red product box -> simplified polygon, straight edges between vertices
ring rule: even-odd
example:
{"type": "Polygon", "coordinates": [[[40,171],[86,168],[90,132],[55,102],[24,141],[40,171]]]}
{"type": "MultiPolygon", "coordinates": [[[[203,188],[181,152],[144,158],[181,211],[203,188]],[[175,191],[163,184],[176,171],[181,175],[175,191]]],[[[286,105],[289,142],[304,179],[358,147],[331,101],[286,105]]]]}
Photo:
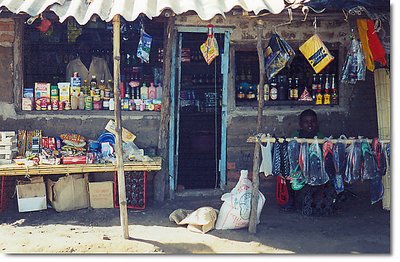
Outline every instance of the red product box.
{"type": "Polygon", "coordinates": [[[84,164],[88,163],[86,161],[86,156],[74,156],[72,157],[63,157],[63,164],[84,164]]]}

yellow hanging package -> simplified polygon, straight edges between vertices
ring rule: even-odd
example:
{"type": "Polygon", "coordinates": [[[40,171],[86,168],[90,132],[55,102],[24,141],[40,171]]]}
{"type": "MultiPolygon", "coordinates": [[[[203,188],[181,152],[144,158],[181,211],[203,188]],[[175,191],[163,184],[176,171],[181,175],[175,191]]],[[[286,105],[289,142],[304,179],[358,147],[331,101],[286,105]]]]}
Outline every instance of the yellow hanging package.
{"type": "Polygon", "coordinates": [[[213,29],[213,25],[208,25],[208,36],[206,40],[200,47],[201,52],[204,58],[208,65],[210,65],[213,60],[219,55],[218,46],[217,40],[214,38],[213,29]]]}
{"type": "Polygon", "coordinates": [[[301,52],[306,58],[307,60],[313,68],[316,73],[318,73],[324,69],[330,62],[334,60],[334,58],[324,44],[317,34],[315,34],[310,38],[302,45],[299,48],[301,52]]]}

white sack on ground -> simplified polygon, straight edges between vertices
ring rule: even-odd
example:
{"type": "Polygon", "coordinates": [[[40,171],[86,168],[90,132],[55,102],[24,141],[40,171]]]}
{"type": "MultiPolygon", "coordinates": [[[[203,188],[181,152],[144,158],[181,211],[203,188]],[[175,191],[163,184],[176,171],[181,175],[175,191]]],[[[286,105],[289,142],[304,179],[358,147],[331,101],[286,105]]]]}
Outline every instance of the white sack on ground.
{"type": "MultiPolygon", "coordinates": [[[[252,183],[248,177],[248,170],[242,170],[239,180],[236,186],[232,189],[230,193],[223,194],[221,198],[224,202],[221,207],[215,227],[217,229],[237,229],[247,227],[249,223],[250,217],[251,208],[252,188],[252,183]]],[[[263,194],[259,190],[259,195],[257,209],[257,224],[261,222],[259,220],[261,213],[262,209],[265,202],[265,198],[263,194]]]]}

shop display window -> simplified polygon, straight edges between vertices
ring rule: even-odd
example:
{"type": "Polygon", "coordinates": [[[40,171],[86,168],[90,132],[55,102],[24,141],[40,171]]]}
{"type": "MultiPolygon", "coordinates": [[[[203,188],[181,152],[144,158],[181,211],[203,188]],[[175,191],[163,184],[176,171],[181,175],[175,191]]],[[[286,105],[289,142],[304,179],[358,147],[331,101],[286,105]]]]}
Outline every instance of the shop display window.
{"type": "MultiPolygon", "coordinates": [[[[59,23],[57,18],[49,15],[42,16],[50,22],[49,28],[43,27],[43,20],[39,17],[31,24],[25,23],[23,30],[23,75],[22,110],[44,111],[79,110],[111,110],[115,98],[113,92],[113,82],[96,76],[96,88],[90,84],[92,78],[85,82],[81,79],[73,79],[74,75],[67,75],[67,65],[79,56],[76,40],[81,35],[85,35],[84,41],[88,43],[92,55],[104,59],[109,69],[111,77],[113,76],[113,27],[111,22],[107,23],[99,19],[91,21],[82,27],[72,18],[68,18],[64,23],[59,23]]],[[[146,18],[139,18],[132,22],[121,20],[121,66],[120,85],[122,110],[129,111],[160,111],[162,94],[162,59],[164,28],[163,21],[150,20],[146,18]],[[148,61],[143,61],[137,57],[137,52],[142,30],[152,37],[148,61]]]]}

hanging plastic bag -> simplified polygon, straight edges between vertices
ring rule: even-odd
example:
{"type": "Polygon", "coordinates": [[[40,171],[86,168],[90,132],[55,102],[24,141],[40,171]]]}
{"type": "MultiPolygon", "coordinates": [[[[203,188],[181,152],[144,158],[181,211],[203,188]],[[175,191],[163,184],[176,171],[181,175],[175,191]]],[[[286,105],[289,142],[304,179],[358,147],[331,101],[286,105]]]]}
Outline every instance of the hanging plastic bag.
{"type": "Polygon", "coordinates": [[[322,151],[319,145],[318,140],[315,136],[315,139],[313,143],[309,146],[309,176],[307,179],[307,184],[315,186],[318,185],[322,185],[329,181],[329,178],[325,170],[324,163],[322,159],[322,151]]]}
{"type": "Polygon", "coordinates": [[[334,60],[334,58],[324,44],[320,38],[317,34],[315,34],[299,47],[299,49],[301,52],[305,57],[316,73],[318,73],[324,69],[328,64],[334,60]]]}
{"type": "Polygon", "coordinates": [[[335,171],[336,171],[333,183],[335,188],[337,194],[344,191],[344,189],[343,176],[345,175],[346,165],[346,146],[342,140],[347,138],[343,135],[341,135],[338,140],[335,144],[333,150],[334,153],[333,156],[335,171]]]}
{"type": "Polygon", "coordinates": [[[265,51],[265,64],[266,74],[269,81],[273,76],[278,74],[280,70],[281,70],[286,66],[290,65],[290,64],[293,59],[295,55],[294,51],[288,43],[277,34],[272,34],[267,47],[265,51]]]}
{"type": "Polygon", "coordinates": [[[293,179],[291,178],[295,177],[297,178],[301,172],[300,166],[299,164],[300,144],[294,139],[295,140],[291,140],[288,144],[288,153],[290,168],[290,173],[288,177],[288,178],[293,179]]]}
{"type": "Polygon", "coordinates": [[[304,187],[307,181],[307,177],[309,176],[309,171],[308,154],[309,146],[307,142],[303,142],[300,146],[299,160],[299,164],[301,171],[302,172],[297,175],[299,176],[292,176],[292,178],[291,185],[293,190],[299,190],[304,187]]]}
{"type": "Polygon", "coordinates": [[[328,174],[330,181],[331,179],[332,183],[335,177],[335,173],[336,173],[333,160],[333,149],[334,145],[332,141],[329,139],[326,141],[325,141],[322,147],[323,157],[324,164],[326,173],[328,174]]]}
{"type": "MultiPolygon", "coordinates": [[[[251,204],[252,192],[253,188],[252,183],[248,177],[248,170],[241,170],[241,174],[238,182],[234,188],[228,193],[224,194],[221,198],[224,202],[221,207],[219,213],[215,226],[216,229],[237,229],[247,227],[249,223],[250,218],[251,204]]],[[[259,190],[258,193],[257,218],[257,224],[261,223],[259,219],[260,218],[261,212],[265,202],[265,197],[259,190]]]]}
{"type": "Polygon", "coordinates": [[[148,34],[142,29],[141,28],[141,33],[138,45],[137,52],[137,57],[141,59],[143,63],[144,62],[149,63],[150,59],[150,53],[151,47],[152,37],[148,34]]]}
{"type": "Polygon", "coordinates": [[[363,159],[362,174],[361,179],[363,180],[367,180],[376,178],[378,176],[380,177],[373,151],[368,141],[363,141],[361,144],[362,155],[363,159]]]}
{"type": "Polygon", "coordinates": [[[262,159],[259,172],[262,173],[267,177],[267,176],[272,175],[272,144],[270,141],[270,134],[267,134],[267,142],[266,146],[265,146],[260,143],[262,158],[262,159]]]}
{"type": "Polygon", "coordinates": [[[347,53],[345,62],[343,65],[341,74],[340,78],[342,83],[355,84],[360,80],[365,80],[366,70],[365,58],[361,48],[361,45],[359,41],[353,38],[351,44],[347,53]]]}
{"type": "Polygon", "coordinates": [[[200,47],[201,52],[204,58],[208,65],[210,65],[213,60],[219,55],[218,45],[217,41],[214,36],[213,29],[214,26],[212,25],[208,25],[208,35],[206,40],[200,47]]]}
{"type": "Polygon", "coordinates": [[[384,149],[381,143],[378,138],[374,138],[372,141],[372,146],[374,153],[375,158],[377,163],[377,167],[380,175],[383,176],[385,175],[386,171],[386,156],[384,152],[384,149]]]}
{"type": "Polygon", "coordinates": [[[346,170],[345,168],[344,181],[347,183],[353,183],[359,179],[360,179],[361,173],[362,159],[361,150],[361,146],[360,142],[356,141],[352,141],[354,142],[346,149],[347,153],[346,170]]]}

